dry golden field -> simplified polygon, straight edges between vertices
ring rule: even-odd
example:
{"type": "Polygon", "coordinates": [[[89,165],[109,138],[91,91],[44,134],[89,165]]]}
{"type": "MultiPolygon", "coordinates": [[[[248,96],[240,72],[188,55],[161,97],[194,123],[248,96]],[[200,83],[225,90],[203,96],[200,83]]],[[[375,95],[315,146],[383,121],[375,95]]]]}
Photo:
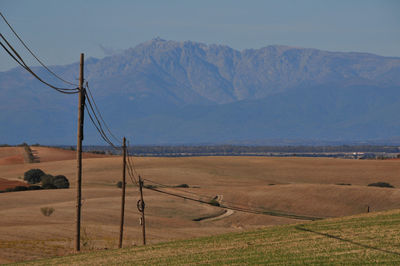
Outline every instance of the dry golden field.
{"type": "MultiPolygon", "coordinates": [[[[222,204],[235,205],[246,208],[316,217],[338,217],[366,212],[369,205],[371,212],[390,209],[400,208],[400,160],[354,160],[319,158],[225,157],[156,158],[138,157],[133,159],[137,170],[143,178],[169,185],[189,184],[190,188],[164,188],[164,190],[192,197],[203,195],[202,199],[208,200],[218,195],[222,204]],[[372,187],[366,185],[379,181],[387,182],[397,187],[393,189],[372,187]],[[337,185],[343,183],[352,185],[337,185]]],[[[54,149],[32,147],[42,159],[40,163],[30,164],[0,164],[0,178],[21,181],[24,172],[32,168],[39,168],[47,173],[55,175],[60,174],[67,176],[71,183],[71,189],[13,192],[0,194],[0,263],[12,262],[72,253],[73,245],[75,210],[75,191],[76,161],[72,152],[54,149]],[[40,210],[43,206],[56,209],[51,216],[45,217],[40,210]]],[[[223,213],[220,208],[145,190],[147,233],[149,243],[246,230],[281,224],[306,223],[304,220],[234,211],[218,219],[206,220],[197,222],[192,219],[223,213]]],[[[83,250],[116,248],[118,239],[121,191],[116,185],[122,174],[122,159],[118,156],[94,156],[100,158],[87,158],[83,160],[83,183],[82,238],[83,250]]],[[[141,231],[136,203],[139,197],[138,189],[129,180],[127,191],[124,246],[141,245],[141,231]]]]}
{"type": "Polygon", "coordinates": [[[0,165],[19,164],[25,163],[24,162],[24,154],[25,152],[23,147],[1,147],[0,150],[0,165]]]}

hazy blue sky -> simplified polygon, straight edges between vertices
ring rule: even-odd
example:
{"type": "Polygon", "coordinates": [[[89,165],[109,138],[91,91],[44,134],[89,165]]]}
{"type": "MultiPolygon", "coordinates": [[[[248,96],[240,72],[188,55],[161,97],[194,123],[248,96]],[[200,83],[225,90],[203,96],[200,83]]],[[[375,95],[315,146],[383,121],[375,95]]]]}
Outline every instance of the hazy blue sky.
{"type": "MultiPolygon", "coordinates": [[[[274,44],[316,48],[337,51],[356,51],[374,53],[387,56],[400,56],[400,1],[395,0],[357,1],[346,0],[284,1],[236,1],[232,0],[170,1],[161,0],[155,1],[136,1],[98,0],[84,1],[70,0],[66,1],[48,0],[0,0],[0,10],[37,55],[47,64],[64,64],[78,61],[80,52],[84,52],[87,57],[101,57],[131,47],[158,36],[168,40],[189,40],[207,43],[225,44],[237,49],[256,48],[274,44]]],[[[0,72],[16,66],[2,49],[0,55],[0,72]]],[[[20,51],[24,50],[17,43],[3,21],[0,21],[0,30],[20,51]]]]}

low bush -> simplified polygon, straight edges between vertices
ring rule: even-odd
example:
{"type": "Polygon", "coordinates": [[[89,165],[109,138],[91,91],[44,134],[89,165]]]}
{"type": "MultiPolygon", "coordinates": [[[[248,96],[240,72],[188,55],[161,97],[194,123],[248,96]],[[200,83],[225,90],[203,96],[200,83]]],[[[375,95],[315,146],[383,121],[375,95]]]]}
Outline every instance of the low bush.
{"type": "Polygon", "coordinates": [[[53,178],[53,185],[58,189],[70,188],[69,187],[70,185],[68,179],[63,175],[58,175],[53,178]]]}
{"type": "Polygon", "coordinates": [[[55,210],[54,208],[50,207],[43,207],[40,209],[42,214],[45,216],[50,216],[55,210]]]}
{"type": "Polygon", "coordinates": [[[122,181],[118,181],[116,185],[118,188],[122,188],[122,183],[123,185],[122,181]]]}
{"type": "Polygon", "coordinates": [[[187,184],[181,184],[174,187],[178,188],[189,188],[189,185],[187,184]]]}
{"type": "Polygon", "coordinates": [[[63,175],[61,175],[53,176],[49,174],[46,174],[42,176],[42,188],[47,189],[58,189],[69,188],[70,185],[68,179],[63,175]]]}
{"type": "Polygon", "coordinates": [[[209,201],[209,204],[215,206],[220,206],[220,203],[215,199],[213,199],[209,201]]]}
{"type": "Polygon", "coordinates": [[[377,182],[375,183],[368,184],[368,186],[382,187],[389,188],[393,188],[395,187],[390,184],[386,182],[377,182]]]}

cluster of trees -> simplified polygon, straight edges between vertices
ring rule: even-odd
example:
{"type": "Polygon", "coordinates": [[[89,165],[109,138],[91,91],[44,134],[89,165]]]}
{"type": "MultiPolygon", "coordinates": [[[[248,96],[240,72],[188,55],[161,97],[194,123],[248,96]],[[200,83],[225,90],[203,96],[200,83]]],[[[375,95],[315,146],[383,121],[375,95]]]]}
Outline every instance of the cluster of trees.
{"type": "Polygon", "coordinates": [[[70,185],[68,179],[63,175],[58,175],[54,176],[46,173],[40,169],[30,169],[24,173],[24,180],[31,186],[18,186],[11,188],[7,188],[4,190],[0,190],[0,193],[8,192],[21,191],[31,190],[50,189],[64,189],[69,188],[70,185]]]}
{"type": "Polygon", "coordinates": [[[63,175],[58,175],[54,176],[49,174],[47,174],[40,169],[31,169],[24,173],[24,180],[28,182],[30,184],[34,184],[41,183],[41,187],[44,189],[56,189],[69,188],[70,185],[68,179],[63,175]]]}

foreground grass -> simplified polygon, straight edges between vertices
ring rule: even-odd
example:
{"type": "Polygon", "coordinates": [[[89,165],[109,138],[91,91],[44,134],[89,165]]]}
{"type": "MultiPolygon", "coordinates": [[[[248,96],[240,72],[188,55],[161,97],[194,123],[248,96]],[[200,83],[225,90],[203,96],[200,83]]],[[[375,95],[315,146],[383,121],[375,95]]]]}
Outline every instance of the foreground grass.
{"type": "Polygon", "coordinates": [[[86,253],[22,263],[29,265],[49,265],[60,264],[71,265],[148,264],[248,264],[355,264],[365,265],[370,264],[400,265],[400,210],[319,221],[303,224],[271,227],[260,230],[187,240],[162,243],[154,245],[86,253]]]}

